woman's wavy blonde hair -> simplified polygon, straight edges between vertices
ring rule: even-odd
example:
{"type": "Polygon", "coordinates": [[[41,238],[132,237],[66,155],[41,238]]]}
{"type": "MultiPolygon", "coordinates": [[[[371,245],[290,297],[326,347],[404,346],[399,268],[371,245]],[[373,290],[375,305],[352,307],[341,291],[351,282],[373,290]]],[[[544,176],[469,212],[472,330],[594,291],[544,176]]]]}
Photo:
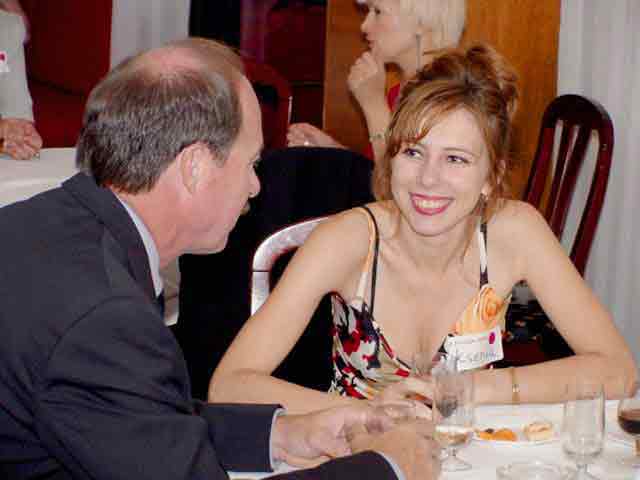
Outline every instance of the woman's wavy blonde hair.
{"type": "Polygon", "coordinates": [[[373,177],[373,191],[378,200],[392,199],[391,186],[392,160],[404,145],[415,144],[427,135],[431,128],[455,110],[463,108],[473,115],[483,135],[489,154],[490,168],[488,181],[491,188],[490,194],[484,199],[482,212],[485,221],[495,212],[500,199],[509,195],[508,174],[513,168],[513,156],[511,150],[512,122],[518,103],[517,78],[515,72],[495,50],[486,45],[476,45],[465,49],[452,49],[444,51],[415,75],[403,88],[399,102],[393,115],[387,133],[387,148],[384,157],[376,164],[373,177]]]}

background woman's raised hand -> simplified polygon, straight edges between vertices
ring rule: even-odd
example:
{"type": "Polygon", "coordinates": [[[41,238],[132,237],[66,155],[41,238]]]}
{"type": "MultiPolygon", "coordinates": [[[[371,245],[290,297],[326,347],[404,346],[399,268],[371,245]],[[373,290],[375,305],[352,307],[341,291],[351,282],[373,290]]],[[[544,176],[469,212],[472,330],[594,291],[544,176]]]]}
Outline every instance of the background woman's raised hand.
{"type": "Polygon", "coordinates": [[[351,68],[347,79],[347,83],[350,91],[361,106],[365,111],[367,103],[373,99],[384,102],[385,94],[386,77],[384,63],[380,60],[370,51],[366,51],[355,61],[351,68]]]}

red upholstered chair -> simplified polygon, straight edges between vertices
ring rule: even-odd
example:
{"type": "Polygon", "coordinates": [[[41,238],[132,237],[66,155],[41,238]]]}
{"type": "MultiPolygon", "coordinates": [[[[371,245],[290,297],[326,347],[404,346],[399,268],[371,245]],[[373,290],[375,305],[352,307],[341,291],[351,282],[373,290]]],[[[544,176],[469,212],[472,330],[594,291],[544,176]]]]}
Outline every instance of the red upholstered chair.
{"type": "Polygon", "coordinates": [[[254,255],[252,263],[251,282],[251,314],[253,315],[266,300],[271,289],[271,272],[272,268],[279,257],[296,248],[303,244],[314,228],[328,217],[323,216],[292,224],[279,230],[272,234],[260,243],[254,255]]]}
{"type": "Polygon", "coordinates": [[[20,0],[31,23],[31,37],[26,46],[26,62],[29,85],[33,100],[36,127],[42,136],[45,147],[59,147],[75,145],[81,125],[83,112],[87,97],[93,87],[106,73],[110,66],[111,23],[112,17],[112,0],[58,0],[54,1],[32,0],[20,0]]]}
{"type": "Polygon", "coordinates": [[[243,57],[246,74],[253,86],[259,100],[262,114],[262,125],[264,137],[264,144],[266,149],[282,148],[286,146],[286,135],[291,116],[292,93],[288,81],[283,77],[271,66],[248,57],[243,57]]]}
{"type": "Polygon", "coordinates": [[[548,106],[543,116],[538,145],[524,197],[526,201],[540,208],[549,175],[554,164],[551,187],[544,214],[554,233],[560,238],[563,232],[579,174],[584,163],[585,154],[592,139],[596,133],[598,145],[596,165],[586,203],[582,211],[580,223],[571,250],[570,257],[580,273],[584,272],[606,193],[614,143],[614,131],[611,119],[603,107],[595,101],[578,95],[562,95],[553,100],[548,106]],[[560,133],[560,144],[554,149],[555,138],[560,133]]]}

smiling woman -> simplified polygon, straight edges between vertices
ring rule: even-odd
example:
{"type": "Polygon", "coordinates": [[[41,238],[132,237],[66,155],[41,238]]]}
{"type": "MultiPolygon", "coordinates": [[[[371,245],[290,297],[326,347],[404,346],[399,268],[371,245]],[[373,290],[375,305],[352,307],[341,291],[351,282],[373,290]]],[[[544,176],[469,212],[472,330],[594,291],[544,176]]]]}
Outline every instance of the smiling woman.
{"type": "Polygon", "coordinates": [[[407,84],[390,123],[387,148],[373,174],[377,203],[342,213],[318,226],[293,259],[266,303],[246,323],[214,373],[210,388],[211,401],[249,401],[282,403],[291,411],[308,411],[362,399],[384,400],[417,392],[432,399],[431,383],[410,379],[411,359],[417,351],[435,355],[440,350],[464,359],[457,367],[473,372],[476,403],[559,402],[577,369],[606,385],[610,397],[622,391],[615,378],[635,379],[636,374],[630,352],[607,312],[582,279],[540,214],[528,204],[506,198],[509,174],[513,168],[510,152],[511,124],[518,96],[513,72],[500,55],[487,46],[475,46],[465,50],[449,50],[436,57],[407,84]],[[502,358],[501,332],[512,287],[524,279],[577,355],[561,360],[507,371],[480,368],[502,358]],[[333,311],[333,381],[329,394],[285,383],[270,376],[295,343],[324,294],[331,294],[333,311]]]}

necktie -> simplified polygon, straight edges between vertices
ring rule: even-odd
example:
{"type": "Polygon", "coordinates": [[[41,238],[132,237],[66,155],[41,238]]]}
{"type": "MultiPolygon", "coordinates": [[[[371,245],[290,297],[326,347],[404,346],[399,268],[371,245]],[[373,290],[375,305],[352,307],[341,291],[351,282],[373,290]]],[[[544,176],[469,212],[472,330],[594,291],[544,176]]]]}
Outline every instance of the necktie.
{"type": "Polygon", "coordinates": [[[162,290],[158,296],[156,298],[156,302],[158,306],[161,315],[164,317],[165,309],[165,302],[164,291],[162,290]]]}

